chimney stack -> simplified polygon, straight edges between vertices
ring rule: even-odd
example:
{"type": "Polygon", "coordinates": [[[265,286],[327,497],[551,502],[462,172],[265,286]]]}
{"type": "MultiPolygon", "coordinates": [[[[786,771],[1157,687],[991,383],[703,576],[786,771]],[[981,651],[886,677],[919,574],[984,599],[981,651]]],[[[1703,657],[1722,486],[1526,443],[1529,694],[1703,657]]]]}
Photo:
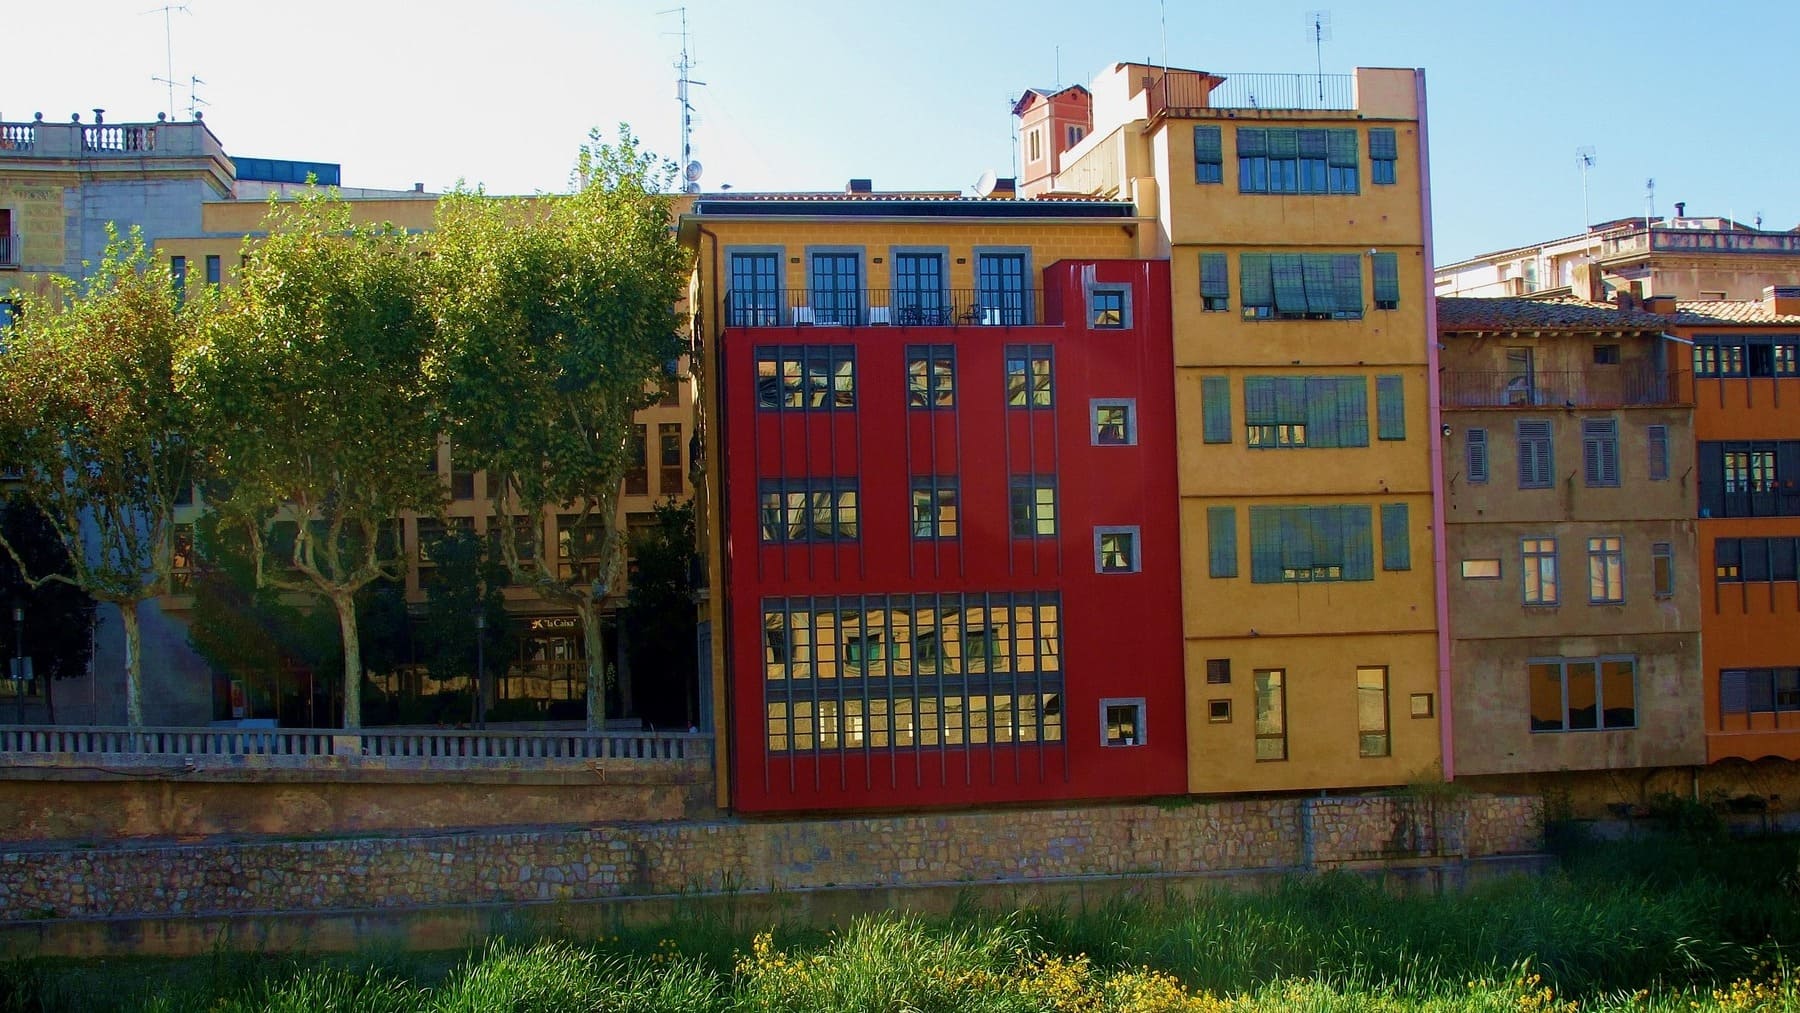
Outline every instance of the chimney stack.
{"type": "Polygon", "coordinates": [[[1685,201],[1674,202],[1675,214],[1675,218],[1678,219],[1685,217],[1685,201]]]}
{"type": "Polygon", "coordinates": [[[1766,286],[1763,291],[1762,305],[1765,312],[1771,315],[1781,316],[1800,315],[1800,286],[1766,286]]]}
{"type": "Polygon", "coordinates": [[[872,193],[872,179],[864,178],[852,178],[847,183],[844,192],[848,195],[863,195],[872,193]]]}

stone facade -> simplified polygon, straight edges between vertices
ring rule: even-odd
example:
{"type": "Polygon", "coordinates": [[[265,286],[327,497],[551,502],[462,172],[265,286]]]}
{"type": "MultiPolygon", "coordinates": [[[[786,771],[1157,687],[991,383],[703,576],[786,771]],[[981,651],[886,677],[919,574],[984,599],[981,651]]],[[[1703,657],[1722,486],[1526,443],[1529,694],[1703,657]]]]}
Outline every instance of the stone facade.
{"type": "Polygon", "coordinates": [[[1471,858],[1536,850],[1541,806],[1534,798],[1487,796],[1438,800],[1379,796],[930,814],[857,819],[609,825],[580,829],[421,835],[389,838],[77,848],[45,847],[0,853],[0,921],[103,917],[126,918],[525,903],[719,892],[770,892],[852,887],[905,887],[1141,875],[1184,875],[1319,868],[1370,858],[1471,858]],[[1395,822],[1403,817],[1414,828],[1396,842],[1395,822]]]}

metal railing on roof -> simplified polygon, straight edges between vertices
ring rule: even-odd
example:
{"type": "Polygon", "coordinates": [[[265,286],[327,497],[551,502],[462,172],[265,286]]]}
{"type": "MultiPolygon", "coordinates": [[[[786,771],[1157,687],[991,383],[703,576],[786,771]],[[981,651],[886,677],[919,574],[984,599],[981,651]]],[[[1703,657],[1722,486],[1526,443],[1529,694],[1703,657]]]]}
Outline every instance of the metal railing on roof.
{"type": "Polygon", "coordinates": [[[1170,74],[1153,83],[1148,90],[1150,116],[1154,116],[1172,109],[1246,109],[1347,111],[1355,109],[1355,77],[1346,74],[1220,73],[1210,77],[1170,74]],[[1217,77],[1224,79],[1209,90],[1206,84],[1217,77]]]}

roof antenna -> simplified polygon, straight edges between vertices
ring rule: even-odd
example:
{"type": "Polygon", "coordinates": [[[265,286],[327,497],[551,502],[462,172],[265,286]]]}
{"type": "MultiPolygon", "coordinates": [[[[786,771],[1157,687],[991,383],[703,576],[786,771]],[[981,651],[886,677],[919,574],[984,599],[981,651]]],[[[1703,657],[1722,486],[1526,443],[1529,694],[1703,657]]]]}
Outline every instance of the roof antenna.
{"type": "Polygon", "coordinates": [[[1307,11],[1306,18],[1309,34],[1314,42],[1317,74],[1318,98],[1322,105],[1324,98],[1322,63],[1322,43],[1332,40],[1331,15],[1329,10],[1320,9],[1307,11]]]}
{"type": "Polygon", "coordinates": [[[694,110],[689,100],[690,86],[705,86],[705,82],[692,79],[689,74],[693,65],[689,55],[686,7],[682,7],[657,12],[662,15],[679,14],[681,25],[680,35],[682,43],[679,59],[675,66],[679,73],[677,98],[681,111],[681,141],[682,191],[688,193],[699,193],[701,188],[699,183],[702,173],[702,166],[693,156],[691,137],[694,119],[694,110]]]}
{"type": "Polygon", "coordinates": [[[1597,162],[1597,152],[1595,147],[1591,145],[1584,145],[1576,148],[1576,155],[1582,178],[1583,212],[1583,233],[1587,232],[1591,226],[1592,220],[1589,205],[1589,196],[1588,177],[1589,171],[1597,162]]]}
{"type": "Polygon", "coordinates": [[[1062,82],[1060,64],[1060,45],[1054,46],[1055,66],[1055,82],[1057,91],[1061,91],[1062,82]]]}
{"type": "Polygon", "coordinates": [[[178,11],[191,14],[189,7],[184,4],[170,4],[162,7],[141,12],[143,14],[161,13],[165,20],[165,44],[166,72],[165,76],[153,76],[151,80],[166,84],[168,92],[168,103],[167,114],[171,120],[175,114],[174,89],[176,82],[173,77],[172,54],[172,26],[171,13],[178,11]]]}
{"type": "Polygon", "coordinates": [[[1647,230],[1651,228],[1654,215],[1654,203],[1655,181],[1652,177],[1645,180],[1645,198],[1647,202],[1647,210],[1645,220],[1645,226],[1647,230]]]}

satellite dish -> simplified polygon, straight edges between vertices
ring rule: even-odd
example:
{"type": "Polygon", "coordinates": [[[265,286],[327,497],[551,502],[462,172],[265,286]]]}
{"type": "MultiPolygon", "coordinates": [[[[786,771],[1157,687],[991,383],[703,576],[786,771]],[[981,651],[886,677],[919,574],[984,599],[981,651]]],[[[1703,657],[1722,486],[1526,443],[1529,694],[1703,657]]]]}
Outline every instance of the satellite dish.
{"type": "Polygon", "coordinates": [[[993,192],[997,184],[997,178],[995,172],[991,169],[984,172],[973,186],[978,197],[988,198],[993,192]]]}
{"type": "Polygon", "coordinates": [[[688,182],[684,187],[684,192],[691,194],[696,194],[701,192],[701,188],[699,182],[688,182]]]}
{"type": "Polygon", "coordinates": [[[686,166],[684,172],[684,178],[690,183],[694,183],[698,182],[702,175],[703,169],[702,164],[697,160],[691,160],[686,166]]]}

